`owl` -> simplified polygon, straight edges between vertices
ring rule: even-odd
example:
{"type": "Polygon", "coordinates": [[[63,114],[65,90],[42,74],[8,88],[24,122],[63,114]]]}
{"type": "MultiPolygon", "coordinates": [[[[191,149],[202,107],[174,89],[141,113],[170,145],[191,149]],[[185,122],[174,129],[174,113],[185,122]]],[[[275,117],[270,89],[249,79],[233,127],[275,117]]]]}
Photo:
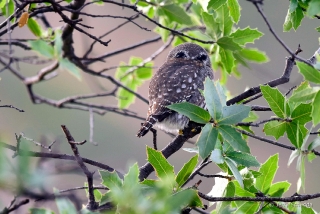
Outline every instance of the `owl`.
{"type": "Polygon", "coordinates": [[[153,126],[162,130],[175,134],[184,129],[189,124],[189,118],[167,108],[168,105],[185,101],[194,104],[203,108],[205,107],[205,100],[199,89],[204,90],[204,81],[207,76],[211,79],[214,77],[210,59],[205,49],[204,49],[198,45],[190,43],[184,43],[174,48],[169,54],[164,64],[159,69],[152,78],[149,87],[149,107],[146,120],[137,134],[137,137],[143,137],[153,126]]]}

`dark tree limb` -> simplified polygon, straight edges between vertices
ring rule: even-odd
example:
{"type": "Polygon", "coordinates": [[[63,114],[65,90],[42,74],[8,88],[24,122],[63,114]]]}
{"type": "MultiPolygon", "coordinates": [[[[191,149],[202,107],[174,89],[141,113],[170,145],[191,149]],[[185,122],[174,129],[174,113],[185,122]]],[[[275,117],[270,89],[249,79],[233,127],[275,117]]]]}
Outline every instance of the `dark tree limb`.
{"type": "Polygon", "coordinates": [[[11,202],[10,206],[7,208],[6,206],[0,213],[3,214],[8,214],[16,210],[22,206],[29,203],[30,201],[31,200],[27,199],[22,200],[14,205],[13,204],[15,203],[16,199],[15,197],[11,202]]]}
{"type": "MultiPolygon", "coordinates": [[[[19,149],[19,155],[23,156],[36,157],[42,157],[56,159],[69,160],[76,161],[76,159],[73,155],[65,154],[48,153],[44,152],[36,152],[19,149]]],[[[105,164],[86,158],[82,158],[83,162],[111,172],[115,171],[115,169],[105,164]]],[[[1,142],[0,143],[0,147],[2,147],[13,151],[16,152],[18,151],[17,147],[1,142]]],[[[120,176],[123,174],[117,171],[117,172],[120,176]]]]}
{"type": "MultiPolygon", "coordinates": [[[[242,134],[246,135],[253,138],[257,139],[261,141],[269,143],[283,148],[294,151],[295,150],[297,149],[295,147],[286,145],[275,141],[271,140],[261,137],[257,136],[246,131],[239,129],[235,129],[242,134]]],[[[320,156],[320,152],[313,150],[312,151],[315,155],[320,156]]]]}
{"type": "Polygon", "coordinates": [[[207,195],[200,192],[198,192],[199,196],[204,199],[208,201],[214,202],[223,201],[246,201],[263,202],[261,201],[268,202],[273,202],[277,201],[282,202],[289,202],[304,201],[317,198],[320,198],[320,193],[311,194],[295,196],[287,197],[259,197],[259,196],[255,198],[251,197],[212,197],[207,195]]]}

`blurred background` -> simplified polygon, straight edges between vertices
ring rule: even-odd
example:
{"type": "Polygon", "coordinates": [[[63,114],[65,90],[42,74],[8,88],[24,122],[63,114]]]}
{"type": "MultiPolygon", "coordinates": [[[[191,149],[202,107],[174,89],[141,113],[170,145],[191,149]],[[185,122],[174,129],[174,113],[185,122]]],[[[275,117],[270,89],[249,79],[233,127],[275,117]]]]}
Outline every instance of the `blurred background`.
{"type": "MultiPolygon", "coordinates": [[[[58,144],[54,146],[53,151],[68,154],[73,154],[60,127],[63,124],[67,126],[74,138],[78,141],[89,139],[89,113],[75,110],[58,109],[44,104],[36,105],[31,102],[25,87],[20,81],[7,70],[0,74],[0,105],[12,105],[26,111],[21,113],[13,109],[5,108],[0,108],[0,141],[16,145],[14,133],[23,132],[27,137],[40,141],[46,137],[48,145],[52,141],[57,140],[58,144]]],[[[79,147],[80,154],[84,157],[104,163],[126,173],[128,164],[136,162],[141,166],[146,162],[146,145],[152,146],[152,135],[149,134],[140,139],[135,136],[142,121],[108,112],[105,116],[94,115],[94,140],[98,145],[87,143],[79,147]]],[[[240,0],[242,14],[239,24],[240,29],[246,27],[257,28],[266,35],[250,46],[265,51],[270,59],[268,63],[250,65],[251,69],[240,67],[242,78],[238,79],[231,77],[227,83],[227,88],[234,97],[249,87],[256,86],[281,76],[284,68],[286,59],[289,55],[280,45],[271,34],[254,6],[246,1],[240,0]]],[[[319,20],[304,18],[301,27],[295,32],[283,33],[282,27],[288,9],[289,1],[268,0],[263,6],[264,12],[277,33],[292,50],[296,50],[299,43],[303,52],[299,55],[306,59],[310,58],[319,46],[319,34],[314,28],[318,27],[319,20]]],[[[49,81],[35,85],[34,89],[36,93],[49,98],[58,100],[68,96],[100,92],[113,89],[112,84],[106,80],[99,80],[84,73],[81,82],[68,73],[61,71],[57,77],[49,81]]],[[[292,184],[289,193],[285,196],[290,196],[296,192],[296,186],[299,175],[295,168],[295,162],[289,168],[287,164],[291,151],[249,138],[249,145],[253,155],[257,156],[259,162],[265,162],[269,156],[279,152],[279,168],[274,182],[287,180],[292,184]]],[[[133,24],[128,24],[103,39],[103,41],[111,40],[108,46],[96,45],[93,52],[93,56],[99,56],[144,40],[156,37],[156,33],[142,30],[133,24]]],[[[82,186],[86,178],[80,173],[72,173],[75,165],[68,161],[52,161],[45,162],[50,174],[46,177],[47,189],[51,192],[53,187],[60,189],[66,189],[72,187],[82,186]],[[58,174],[53,173],[55,166],[64,169],[58,174]]],[[[164,43],[160,41],[106,59],[106,63],[98,63],[90,68],[99,69],[119,65],[120,61],[128,63],[130,56],[147,58],[164,43]]],[[[83,16],[83,23],[95,27],[87,31],[98,36],[120,24],[124,20],[109,18],[101,18],[89,19],[83,16]]],[[[320,186],[318,181],[320,174],[319,167],[320,161],[318,157],[311,163],[306,163],[306,193],[313,193],[320,192],[320,186]]],[[[94,5],[86,8],[84,12],[99,14],[134,15],[132,11],[111,5],[103,6],[94,5]]],[[[93,41],[86,36],[75,31],[74,44],[77,56],[81,56],[93,41]]],[[[193,154],[181,150],[168,159],[177,172],[193,154]]],[[[289,83],[278,87],[281,92],[286,92],[293,86],[301,84],[302,78],[295,67],[289,83]]],[[[22,38],[35,39],[27,28],[15,28],[12,34],[12,38],[22,38]]],[[[20,64],[21,74],[28,76],[36,74],[43,66],[32,66],[25,64],[20,64]]],[[[130,109],[137,112],[139,116],[145,117],[148,106],[144,103],[137,99],[130,109]]],[[[196,177],[195,182],[201,179],[200,192],[209,193],[215,180],[196,177]]],[[[0,210],[9,204],[13,196],[9,191],[0,190],[0,210]]],[[[159,130],[158,135],[158,148],[162,149],[170,142],[172,138],[159,130]]],[[[48,16],[49,23],[56,28],[61,27],[60,17],[53,13],[48,16]]],[[[99,98],[96,103],[111,105],[116,105],[117,101],[113,98],[99,98]]],[[[165,59],[170,47],[155,60],[154,65],[159,68],[165,59]]],[[[142,26],[152,30],[156,26],[140,17],[137,22],[142,26]]],[[[202,172],[210,174],[219,172],[218,167],[211,165],[202,172]]],[[[147,97],[148,91],[148,81],[138,91],[142,96],[147,97]]],[[[15,55],[22,56],[31,54],[14,47],[15,55]]],[[[315,200],[311,201],[315,210],[320,210],[320,204],[315,200]]],[[[260,119],[271,117],[269,113],[259,112],[260,119]]],[[[47,206],[54,207],[51,202],[40,203],[36,206],[47,206]]],[[[34,151],[40,151],[31,141],[29,148],[34,151]]],[[[267,105],[261,98],[252,104],[267,105]]],[[[253,129],[263,137],[262,127],[253,129]]],[[[11,157],[14,152],[7,150],[8,158],[14,162],[11,157]]],[[[26,208],[30,207],[33,203],[29,203],[19,212],[24,213],[26,208]]],[[[291,144],[283,138],[280,138],[279,143],[291,144]]],[[[79,195],[84,198],[85,194],[83,190],[78,190],[79,195]]],[[[216,71],[214,79],[219,79],[220,74],[216,71]]],[[[186,143],[183,147],[194,147],[194,145],[186,143]]],[[[91,171],[98,169],[88,165],[91,171]]],[[[100,180],[95,180],[95,184],[100,184],[100,180]]],[[[8,47],[1,46],[1,51],[8,47]]],[[[113,70],[107,73],[114,74],[113,70]]],[[[191,141],[196,142],[196,137],[191,141]]],[[[31,159],[36,162],[37,158],[31,159]]]]}

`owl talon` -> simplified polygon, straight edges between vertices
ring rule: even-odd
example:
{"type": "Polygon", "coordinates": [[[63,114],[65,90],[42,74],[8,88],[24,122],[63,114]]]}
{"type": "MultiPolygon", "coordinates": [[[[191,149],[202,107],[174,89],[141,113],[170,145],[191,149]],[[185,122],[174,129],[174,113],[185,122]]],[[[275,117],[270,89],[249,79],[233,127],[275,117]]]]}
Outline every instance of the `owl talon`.
{"type": "Polygon", "coordinates": [[[197,130],[198,129],[194,128],[190,131],[193,132],[197,132],[197,130]]]}
{"type": "Polygon", "coordinates": [[[183,135],[183,130],[180,129],[179,131],[179,135],[183,135]]]}

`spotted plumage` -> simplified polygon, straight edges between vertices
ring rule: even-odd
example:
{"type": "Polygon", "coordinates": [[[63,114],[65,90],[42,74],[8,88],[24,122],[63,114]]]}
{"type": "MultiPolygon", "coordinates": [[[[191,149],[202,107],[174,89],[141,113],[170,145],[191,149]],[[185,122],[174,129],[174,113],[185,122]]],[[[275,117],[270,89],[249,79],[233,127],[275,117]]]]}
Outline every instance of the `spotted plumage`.
{"type": "Polygon", "coordinates": [[[203,83],[206,77],[213,79],[213,73],[209,57],[206,51],[198,45],[190,43],[185,43],[174,48],[169,54],[166,61],[159,69],[152,78],[149,87],[149,107],[146,120],[137,134],[138,137],[143,136],[154,126],[167,132],[176,133],[184,128],[188,125],[189,119],[185,116],[179,114],[165,107],[171,104],[186,101],[205,108],[204,98],[198,89],[204,89],[204,85],[203,83]]]}

